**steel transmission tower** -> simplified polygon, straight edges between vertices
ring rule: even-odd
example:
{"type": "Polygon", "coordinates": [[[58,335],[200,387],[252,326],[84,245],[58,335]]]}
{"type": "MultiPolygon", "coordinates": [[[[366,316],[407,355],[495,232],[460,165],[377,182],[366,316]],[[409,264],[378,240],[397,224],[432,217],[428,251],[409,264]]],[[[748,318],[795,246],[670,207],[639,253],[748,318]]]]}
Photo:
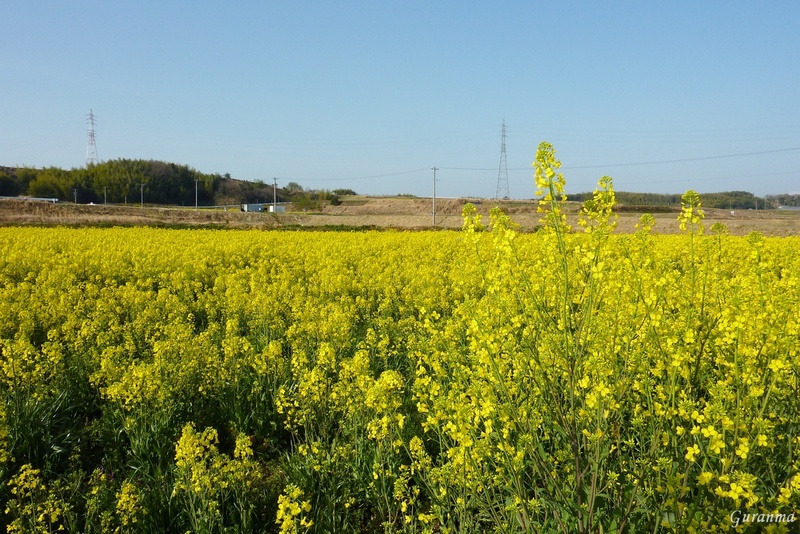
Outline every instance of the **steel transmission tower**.
{"type": "Polygon", "coordinates": [[[95,140],[95,132],[94,128],[95,124],[95,116],[90,108],[90,112],[87,116],[87,124],[89,125],[88,134],[88,142],[86,154],[86,163],[88,167],[91,164],[97,164],[98,162],[97,152],[95,140]]]}
{"type": "Polygon", "coordinates": [[[496,199],[509,199],[510,196],[509,189],[508,173],[506,151],[506,126],[503,120],[501,134],[501,148],[500,159],[497,182],[496,195],[496,199]]]}

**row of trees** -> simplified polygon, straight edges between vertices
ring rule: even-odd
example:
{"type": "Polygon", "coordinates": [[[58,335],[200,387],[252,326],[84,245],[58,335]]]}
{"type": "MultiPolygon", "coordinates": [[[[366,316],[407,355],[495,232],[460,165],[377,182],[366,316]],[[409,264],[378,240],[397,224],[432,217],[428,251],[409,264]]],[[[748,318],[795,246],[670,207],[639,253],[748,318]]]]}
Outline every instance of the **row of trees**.
{"type": "MultiPolygon", "coordinates": [[[[741,191],[729,191],[731,192],[709,193],[702,195],[703,206],[711,208],[730,209],[755,209],[776,208],[780,206],[795,206],[800,205],[800,195],[792,194],[773,195],[764,197],[758,197],[749,192],[741,191]]],[[[680,206],[681,196],[676,194],[639,193],[625,192],[616,192],[617,201],[623,206],[680,206]]],[[[569,194],[567,200],[572,201],[583,202],[592,198],[592,193],[586,191],[585,193],[569,194]]]]}
{"type": "Polygon", "coordinates": [[[766,197],[767,201],[770,202],[775,203],[779,206],[787,206],[796,207],[800,206],[800,194],[796,194],[785,193],[787,194],[771,195],[766,197]]]}
{"type": "Polygon", "coordinates": [[[26,195],[35,197],[56,198],[60,200],[77,200],[82,203],[125,203],[139,201],[143,191],[149,203],[170,204],[194,204],[196,194],[198,202],[205,204],[211,203],[224,178],[218,174],[203,174],[187,166],[159,161],[117,159],[82,168],[67,170],[55,167],[39,169],[26,168],[14,169],[8,168],[0,169],[0,194],[7,196],[26,195]]]}
{"type": "Polygon", "coordinates": [[[258,181],[252,182],[232,179],[230,175],[210,174],[201,173],[190,167],[161,161],[118,159],[77,169],[66,170],[54,167],[40,169],[0,167],[0,196],[17,196],[22,195],[88,203],[137,203],[143,198],[149,204],[192,205],[197,201],[201,205],[226,205],[244,203],[270,202],[274,199],[281,202],[293,202],[306,209],[316,209],[324,203],[337,204],[339,195],[356,194],[351,189],[327,190],[305,190],[297,183],[291,182],[284,188],[273,189],[273,185],[258,181]]]}

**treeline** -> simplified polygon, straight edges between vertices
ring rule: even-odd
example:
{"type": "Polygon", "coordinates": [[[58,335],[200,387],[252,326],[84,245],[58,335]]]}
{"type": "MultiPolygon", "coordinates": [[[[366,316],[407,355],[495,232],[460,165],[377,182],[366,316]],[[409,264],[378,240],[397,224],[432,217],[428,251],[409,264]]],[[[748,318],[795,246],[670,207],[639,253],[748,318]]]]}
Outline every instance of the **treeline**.
{"type": "MultiPolygon", "coordinates": [[[[723,192],[701,194],[701,200],[704,207],[726,209],[755,209],[776,208],[780,206],[799,206],[800,195],[783,194],[779,195],[769,195],[765,197],[758,197],[749,192],[741,191],[723,192]]],[[[681,194],[636,193],[628,192],[615,192],[618,204],[622,207],[629,206],[636,206],[643,207],[648,206],[661,207],[680,206],[681,200],[681,194]]],[[[592,198],[592,192],[568,194],[568,200],[582,202],[592,198]]]]}
{"type": "MultiPolygon", "coordinates": [[[[681,199],[681,194],[664,194],[642,193],[620,192],[615,192],[616,198],[618,205],[641,206],[662,206],[667,207],[669,206],[680,205],[681,199]]],[[[583,202],[592,199],[594,193],[590,192],[581,192],[583,193],[567,194],[567,201],[583,202]]]]}
{"type": "Polygon", "coordinates": [[[800,194],[787,194],[771,195],[767,196],[766,200],[779,206],[785,206],[796,207],[800,206],[800,194]]]}
{"type": "Polygon", "coordinates": [[[199,203],[211,204],[223,180],[221,175],[201,173],[185,165],[148,160],[117,159],[82,168],[67,170],[55,167],[39,169],[25,168],[0,168],[0,194],[7,196],[27,195],[34,197],[54,198],[82,203],[139,203],[143,198],[147,203],[166,204],[195,204],[195,194],[199,203]]]}
{"type": "Polygon", "coordinates": [[[317,209],[325,203],[339,204],[338,196],[356,194],[352,189],[322,190],[305,190],[297,183],[291,182],[285,187],[274,190],[272,185],[259,180],[254,182],[234,179],[228,174],[205,174],[185,165],[149,160],[117,159],[77,169],[66,170],[54,167],[40,169],[0,167],[0,196],[25,196],[50,198],[81,203],[139,203],[194,206],[195,202],[202,206],[213,205],[231,205],[245,203],[294,202],[301,209],[317,209]]]}

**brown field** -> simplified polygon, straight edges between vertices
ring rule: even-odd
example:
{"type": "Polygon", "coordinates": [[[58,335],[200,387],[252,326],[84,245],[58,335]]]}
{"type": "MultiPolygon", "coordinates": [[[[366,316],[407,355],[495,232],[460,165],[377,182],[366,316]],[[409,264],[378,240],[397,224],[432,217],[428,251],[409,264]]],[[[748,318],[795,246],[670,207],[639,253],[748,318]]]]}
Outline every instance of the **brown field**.
{"type": "MultiPolygon", "coordinates": [[[[392,197],[346,197],[340,206],[325,206],[319,211],[312,212],[260,213],[245,213],[235,209],[200,209],[173,207],[105,205],[77,205],[70,203],[53,204],[18,200],[0,200],[0,226],[158,226],[169,227],[256,228],[260,229],[314,227],[340,229],[352,229],[365,227],[419,230],[432,228],[432,199],[392,197]]],[[[744,235],[755,230],[770,236],[800,235],[800,211],[770,210],[766,211],[736,210],[733,216],[729,210],[706,209],[706,228],[718,221],[726,224],[731,235],[744,235]]],[[[518,223],[522,231],[534,231],[539,225],[540,214],[536,213],[536,201],[509,201],[475,200],[476,206],[487,223],[489,210],[497,204],[518,223]]],[[[456,229],[461,227],[461,210],[467,199],[436,199],[436,228],[456,229]]],[[[655,232],[665,234],[678,233],[677,209],[670,213],[655,213],[655,232]]],[[[623,212],[619,214],[618,233],[632,233],[642,212],[623,212]]],[[[570,224],[575,225],[580,206],[576,203],[568,203],[567,210],[570,224]]]]}

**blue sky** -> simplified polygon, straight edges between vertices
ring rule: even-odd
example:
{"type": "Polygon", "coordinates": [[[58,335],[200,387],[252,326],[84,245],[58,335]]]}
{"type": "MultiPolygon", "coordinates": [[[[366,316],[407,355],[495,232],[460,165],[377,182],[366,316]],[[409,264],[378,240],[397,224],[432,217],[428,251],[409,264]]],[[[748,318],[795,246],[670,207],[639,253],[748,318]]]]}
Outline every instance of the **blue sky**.
{"type": "Polygon", "coordinates": [[[507,124],[507,158],[511,197],[530,198],[534,192],[531,165],[539,141],[549,140],[559,153],[569,192],[590,191],[602,175],[613,176],[616,190],[662,192],[745,190],[761,195],[800,191],[800,1],[545,2],[381,1],[361,2],[57,1],[12,0],[3,4],[0,40],[0,165],[79,167],[85,165],[89,109],[96,115],[96,140],[99,159],[140,158],[183,163],[205,173],[228,173],[239,179],[301,183],[306,188],[350,188],[364,194],[431,194],[433,165],[438,167],[437,196],[494,196],[497,184],[502,121],[507,124]]]}

